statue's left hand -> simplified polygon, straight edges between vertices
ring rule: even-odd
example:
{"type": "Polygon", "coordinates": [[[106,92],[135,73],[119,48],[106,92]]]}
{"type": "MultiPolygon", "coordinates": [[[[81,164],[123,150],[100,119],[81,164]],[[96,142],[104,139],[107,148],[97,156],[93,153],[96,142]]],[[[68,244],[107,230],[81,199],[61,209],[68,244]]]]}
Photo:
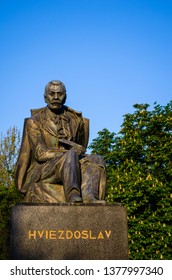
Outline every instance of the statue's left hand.
{"type": "Polygon", "coordinates": [[[63,139],[59,139],[59,142],[62,144],[67,145],[73,149],[75,150],[75,151],[78,155],[82,155],[85,154],[86,149],[81,145],[76,143],[69,140],[63,139]]]}
{"type": "Polygon", "coordinates": [[[82,155],[85,154],[85,150],[86,151],[84,147],[80,145],[76,144],[76,145],[72,147],[78,155],[82,155]]]}

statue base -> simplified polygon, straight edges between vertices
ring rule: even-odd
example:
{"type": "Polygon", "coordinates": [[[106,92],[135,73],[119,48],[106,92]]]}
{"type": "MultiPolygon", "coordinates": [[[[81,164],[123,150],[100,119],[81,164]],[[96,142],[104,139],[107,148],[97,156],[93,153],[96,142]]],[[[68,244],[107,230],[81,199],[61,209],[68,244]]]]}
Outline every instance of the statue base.
{"type": "Polygon", "coordinates": [[[109,204],[105,205],[97,204],[73,204],[64,203],[60,204],[20,204],[13,207],[11,221],[11,255],[12,259],[27,260],[41,260],[45,259],[56,260],[120,260],[128,259],[128,244],[127,221],[126,209],[122,206],[109,204]]]}

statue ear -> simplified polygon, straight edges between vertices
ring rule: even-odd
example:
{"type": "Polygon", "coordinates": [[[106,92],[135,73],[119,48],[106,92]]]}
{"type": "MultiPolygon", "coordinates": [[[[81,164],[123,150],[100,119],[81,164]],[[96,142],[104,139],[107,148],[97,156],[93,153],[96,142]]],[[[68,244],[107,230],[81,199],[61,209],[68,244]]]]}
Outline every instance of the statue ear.
{"type": "Polygon", "coordinates": [[[46,104],[47,102],[47,97],[45,93],[44,95],[44,100],[46,104]]]}
{"type": "Polygon", "coordinates": [[[67,98],[67,94],[65,92],[65,98],[64,96],[63,105],[65,103],[67,98]]]}

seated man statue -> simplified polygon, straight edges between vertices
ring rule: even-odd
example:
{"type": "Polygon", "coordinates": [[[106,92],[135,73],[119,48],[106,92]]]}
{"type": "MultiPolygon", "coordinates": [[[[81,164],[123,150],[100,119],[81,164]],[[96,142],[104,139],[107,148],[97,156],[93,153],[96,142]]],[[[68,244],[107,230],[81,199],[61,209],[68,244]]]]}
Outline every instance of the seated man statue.
{"type": "Polygon", "coordinates": [[[85,152],[88,142],[89,120],[82,117],[82,114],[64,105],[66,98],[66,88],[62,82],[55,80],[48,83],[45,88],[44,98],[47,105],[45,108],[31,110],[32,117],[25,119],[22,142],[15,173],[15,181],[16,185],[21,192],[25,193],[24,201],[30,203],[57,203],[61,202],[76,203],[104,203],[106,180],[105,164],[103,159],[98,155],[86,155],[85,152]]]}

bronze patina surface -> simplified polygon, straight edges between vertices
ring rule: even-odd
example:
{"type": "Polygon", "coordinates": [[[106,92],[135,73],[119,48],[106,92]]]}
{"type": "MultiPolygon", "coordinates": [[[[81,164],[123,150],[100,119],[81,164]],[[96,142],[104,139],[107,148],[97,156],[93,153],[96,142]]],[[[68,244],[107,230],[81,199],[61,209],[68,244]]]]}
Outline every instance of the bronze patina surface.
{"type": "Polygon", "coordinates": [[[24,201],[31,203],[57,203],[61,202],[78,203],[104,203],[106,180],[105,161],[98,155],[89,155],[85,154],[88,142],[89,128],[89,120],[83,117],[81,113],[74,110],[64,105],[66,100],[66,88],[62,82],[55,80],[48,83],[45,88],[44,98],[47,106],[39,109],[31,110],[32,117],[25,119],[22,142],[20,151],[16,167],[15,178],[16,185],[21,192],[25,193],[24,201]]]}

